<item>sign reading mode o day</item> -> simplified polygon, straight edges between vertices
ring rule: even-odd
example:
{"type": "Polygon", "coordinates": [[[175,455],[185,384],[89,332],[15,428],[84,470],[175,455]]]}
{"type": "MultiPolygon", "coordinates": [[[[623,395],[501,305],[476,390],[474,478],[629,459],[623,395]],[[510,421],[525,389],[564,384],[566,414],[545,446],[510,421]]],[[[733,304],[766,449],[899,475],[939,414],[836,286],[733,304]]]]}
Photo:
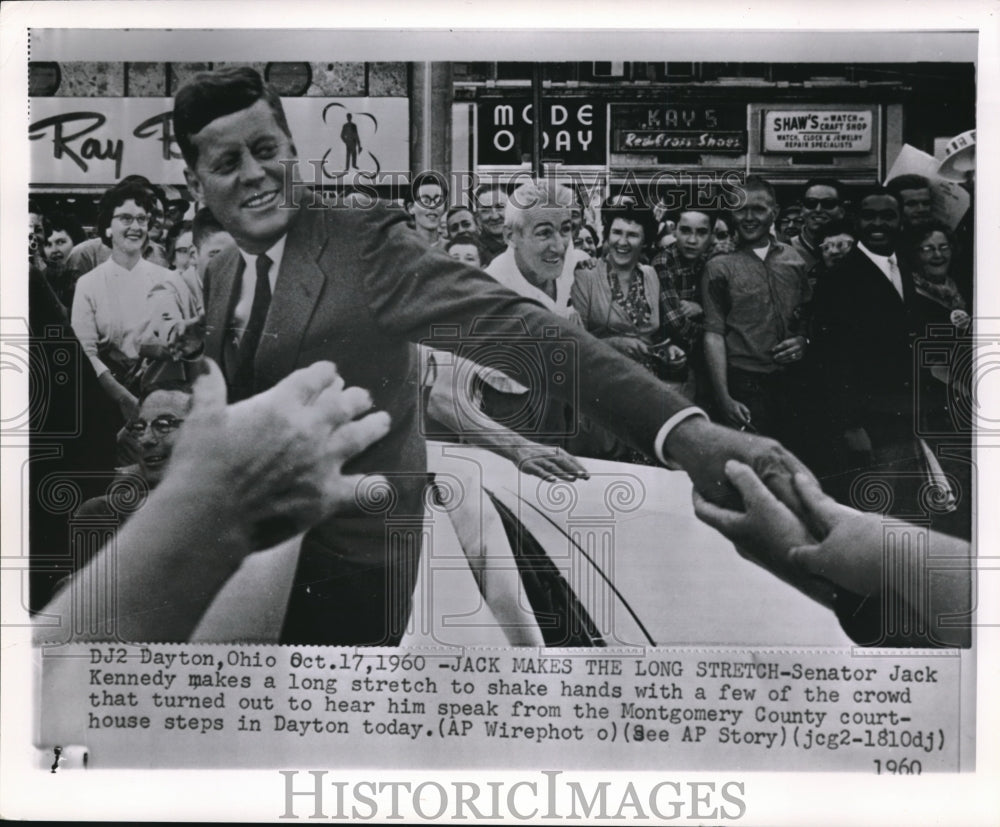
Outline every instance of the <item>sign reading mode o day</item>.
{"type": "MultiPolygon", "coordinates": [[[[139,174],[158,184],[184,185],[184,162],[172,129],[173,98],[52,98],[31,98],[30,109],[31,183],[38,185],[111,185],[127,175],[139,174]]],[[[319,185],[336,183],[347,175],[377,183],[388,176],[409,170],[408,101],[404,98],[308,98],[284,98],[282,102],[298,154],[300,180],[319,185]]]]}
{"type": "Polygon", "coordinates": [[[796,154],[801,153],[866,153],[872,151],[873,114],[871,110],[823,110],[798,109],[794,110],[769,110],[764,113],[762,150],[766,153],[796,154]]]}

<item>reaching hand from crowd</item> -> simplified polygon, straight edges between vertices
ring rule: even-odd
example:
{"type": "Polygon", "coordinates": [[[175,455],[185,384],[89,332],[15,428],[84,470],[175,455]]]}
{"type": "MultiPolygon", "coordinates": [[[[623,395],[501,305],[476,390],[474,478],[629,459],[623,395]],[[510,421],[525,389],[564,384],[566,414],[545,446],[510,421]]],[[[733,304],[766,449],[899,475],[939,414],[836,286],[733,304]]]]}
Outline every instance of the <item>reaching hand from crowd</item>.
{"type": "Polygon", "coordinates": [[[225,401],[225,384],[218,366],[206,359],[207,372],[196,381],[193,408],[175,449],[171,463],[186,474],[201,473],[206,486],[219,485],[245,525],[252,526],[255,547],[269,546],[307,529],[329,515],[364,506],[354,498],[361,476],[344,476],[341,470],[344,463],[389,432],[389,416],[382,411],[352,421],[371,407],[369,391],[354,387],[345,389],[343,380],[330,362],[319,362],[292,374],[271,389],[227,408],[225,401]]]}
{"type": "Polygon", "coordinates": [[[508,446],[496,446],[494,450],[514,463],[520,471],[547,480],[558,480],[573,481],[577,479],[589,479],[589,474],[581,463],[572,455],[558,447],[542,445],[526,439],[508,446]]]}
{"type": "MultiPolygon", "coordinates": [[[[970,617],[974,582],[970,543],[897,520],[887,521],[883,515],[856,511],[824,494],[813,475],[797,471],[791,478],[799,516],[771,493],[776,476],[766,486],[750,467],[738,462],[728,462],[725,471],[744,501],[743,511],[719,507],[694,492],[695,515],[730,539],[742,554],[815,599],[833,608],[837,589],[858,600],[894,601],[897,606],[876,613],[878,621],[887,612],[917,614],[912,624],[914,632],[905,645],[934,646],[969,646],[971,639],[970,617]],[[913,553],[923,546],[925,554],[913,553]]],[[[880,628],[862,630],[872,642],[879,640],[880,628]]],[[[782,501],[788,495],[781,481],[782,501]]]]}
{"type": "MultiPolygon", "coordinates": [[[[792,561],[789,551],[794,547],[814,544],[816,539],[799,517],[773,494],[750,466],[735,460],[725,463],[725,473],[743,501],[743,510],[724,508],[710,502],[694,491],[695,514],[702,520],[730,539],[741,554],[797,588],[828,606],[833,604],[833,591],[827,584],[811,576],[792,561]]],[[[796,473],[795,478],[806,475],[796,473]]]]}
{"type": "MultiPolygon", "coordinates": [[[[195,383],[191,410],[178,434],[165,478],[107,547],[74,577],[46,608],[46,616],[86,616],[77,640],[100,640],[110,634],[123,641],[185,641],[225,583],[252,550],[291,538],[334,513],[357,507],[358,476],[344,476],[342,464],[388,433],[389,417],[382,411],[354,420],[372,406],[367,390],[347,388],[331,363],[323,361],[293,373],[270,390],[227,408],[226,389],[218,366],[206,359],[203,373],[195,383]],[[93,602],[90,596],[114,587],[116,600],[108,605],[93,602]],[[115,583],[94,582],[113,571],[115,583]]],[[[35,630],[38,642],[64,642],[68,632],[60,625],[39,626],[35,630]]]]}

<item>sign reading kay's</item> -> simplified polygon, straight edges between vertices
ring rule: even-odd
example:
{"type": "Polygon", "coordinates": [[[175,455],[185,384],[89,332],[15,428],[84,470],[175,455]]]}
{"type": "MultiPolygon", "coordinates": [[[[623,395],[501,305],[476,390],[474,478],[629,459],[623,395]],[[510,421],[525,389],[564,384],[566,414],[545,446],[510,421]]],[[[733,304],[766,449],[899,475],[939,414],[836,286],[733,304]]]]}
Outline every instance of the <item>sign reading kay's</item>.
{"type": "MultiPolygon", "coordinates": [[[[30,103],[31,183],[49,185],[109,185],[130,174],[140,174],[159,184],[184,184],[184,162],[172,129],[173,98],[32,98],[30,103]]],[[[298,152],[302,181],[332,184],[347,175],[378,183],[384,171],[405,171],[409,169],[408,106],[406,98],[307,98],[283,98],[283,105],[298,152]],[[349,119],[357,129],[344,130],[349,119]]]]}
{"type": "Polygon", "coordinates": [[[764,113],[762,149],[766,153],[866,153],[872,151],[873,114],[870,109],[858,110],[797,110],[768,110],[764,113]]]}

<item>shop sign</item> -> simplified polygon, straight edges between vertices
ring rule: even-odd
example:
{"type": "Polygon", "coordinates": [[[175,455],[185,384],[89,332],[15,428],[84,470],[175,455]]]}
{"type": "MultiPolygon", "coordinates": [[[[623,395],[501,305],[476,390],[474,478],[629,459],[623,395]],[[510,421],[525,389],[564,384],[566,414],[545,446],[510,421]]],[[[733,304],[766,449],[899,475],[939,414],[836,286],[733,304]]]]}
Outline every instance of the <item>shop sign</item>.
{"type": "Polygon", "coordinates": [[[804,109],[786,110],[764,111],[762,148],[764,153],[781,153],[785,154],[814,153],[838,154],[845,153],[867,153],[872,151],[873,116],[872,110],[818,110],[804,109]]]}
{"type": "Polygon", "coordinates": [[[615,130],[615,152],[664,152],[669,151],[719,153],[744,153],[746,149],[746,132],[673,132],[653,130],[615,130]]]}
{"type": "MultiPolygon", "coordinates": [[[[546,160],[557,159],[566,166],[604,166],[606,162],[606,106],[580,99],[562,99],[543,103],[543,155],[546,160]]],[[[529,100],[482,100],[478,105],[477,138],[477,163],[481,166],[519,166],[532,154],[533,106],[529,100]]]]}
{"type": "Polygon", "coordinates": [[[627,153],[642,152],[688,152],[744,154],[747,150],[746,105],[686,103],[674,105],[612,105],[611,110],[615,152],[627,153]]]}
{"type": "MultiPolygon", "coordinates": [[[[158,184],[184,184],[184,162],[172,129],[173,98],[31,98],[29,124],[31,183],[41,185],[110,185],[129,174],[139,174],[158,184]]],[[[283,106],[298,151],[299,175],[304,182],[324,184],[338,182],[346,175],[378,184],[390,172],[398,175],[409,170],[408,101],[404,98],[308,98],[283,98],[283,106]],[[357,168],[346,172],[349,140],[354,145],[357,168]],[[356,129],[344,129],[349,117],[356,129]]]]}

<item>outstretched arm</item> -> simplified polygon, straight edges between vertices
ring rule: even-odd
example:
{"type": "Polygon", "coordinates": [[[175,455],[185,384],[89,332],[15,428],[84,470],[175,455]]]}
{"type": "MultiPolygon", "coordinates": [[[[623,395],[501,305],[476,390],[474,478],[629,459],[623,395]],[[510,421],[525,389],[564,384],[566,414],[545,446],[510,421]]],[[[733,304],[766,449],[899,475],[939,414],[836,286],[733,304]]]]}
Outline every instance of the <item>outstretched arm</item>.
{"type": "MultiPolygon", "coordinates": [[[[192,410],[179,434],[166,477],[147,502],[121,530],[115,542],[102,550],[44,610],[66,618],[83,611],[89,622],[78,640],[106,639],[109,620],[118,639],[137,641],[185,641],[225,582],[253,548],[258,525],[279,518],[289,534],[270,538],[276,543],[305,530],[333,512],[353,506],[358,478],[341,475],[342,464],[387,433],[389,417],[381,412],[351,421],[371,406],[366,390],[345,388],[332,363],[322,362],[295,372],[268,392],[226,408],[224,382],[217,366],[206,360],[207,372],[196,382],[192,410]],[[73,585],[112,571],[115,600],[104,606],[73,603],[91,593],[73,585]]],[[[63,629],[37,626],[35,642],[63,642],[63,629]]]]}

